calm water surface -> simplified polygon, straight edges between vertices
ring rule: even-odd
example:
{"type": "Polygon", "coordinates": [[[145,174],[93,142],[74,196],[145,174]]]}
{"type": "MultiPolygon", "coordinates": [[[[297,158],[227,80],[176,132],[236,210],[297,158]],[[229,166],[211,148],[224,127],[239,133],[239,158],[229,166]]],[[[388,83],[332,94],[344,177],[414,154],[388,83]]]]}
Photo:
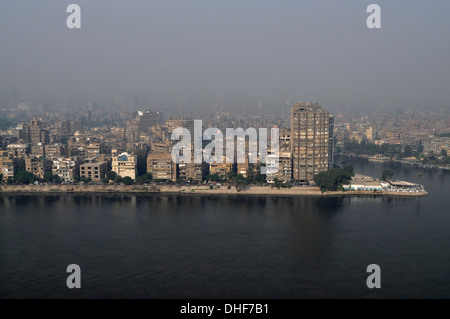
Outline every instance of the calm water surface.
{"type": "Polygon", "coordinates": [[[420,198],[360,197],[325,198],[317,197],[270,197],[142,196],[42,196],[18,197],[0,196],[0,298],[450,298],[450,219],[449,200],[450,172],[369,163],[365,160],[337,158],[338,165],[344,160],[354,165],[356,172],[379,177],[383,168],[389,167],[394,170],[396,178],[424,184],[430,195],[420,198]],[[366,267],[373,263],[381,266],[382,289],[371,290],[366,287],[366,267]],[[79,264],[82,272],[82,288],[71,290],[66,287],[66,269],[69,264],[79,264]]]}

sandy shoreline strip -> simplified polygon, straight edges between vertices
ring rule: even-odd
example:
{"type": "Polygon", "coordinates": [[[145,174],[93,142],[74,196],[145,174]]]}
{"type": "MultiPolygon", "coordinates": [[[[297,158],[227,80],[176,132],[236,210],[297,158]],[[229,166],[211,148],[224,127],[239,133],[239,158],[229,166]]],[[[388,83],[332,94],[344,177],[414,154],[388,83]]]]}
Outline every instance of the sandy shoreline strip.
{"type": "Polygon", "coordinates": [[[237,191],[233,185],[230,189],[225,185],[211,189],[209,186],[195,185],[184,186],[164,185],[151,186],[135,185],[126,186],[124,185],[2,185],[0,188],[0,193],[11,195],[40,194],[90,194],[176,194],[225,195],[280,196],[333,196],[366,195],[391,196],[401,196],[405,197],[416,196],[425,196],[429,192],[386,192],[364,191],[333,191],[322,193],[318,187],[314,187],[294,186],[290,188],[272,188],[269,186],[249,186],[244,190],[237,191]]]}

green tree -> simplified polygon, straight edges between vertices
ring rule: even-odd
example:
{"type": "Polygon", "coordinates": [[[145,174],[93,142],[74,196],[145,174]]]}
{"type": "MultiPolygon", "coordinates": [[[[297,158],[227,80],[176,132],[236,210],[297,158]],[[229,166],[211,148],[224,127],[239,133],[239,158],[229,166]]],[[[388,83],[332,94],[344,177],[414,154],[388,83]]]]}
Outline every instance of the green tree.
{"type": "Polygon", "coordinates": [[[18,170],[13,179],[15,183],[20,184],[29,184],[39,180],[37,176],[32,173],[25,170],[18,170]]]}
{"type": "Polygon", "coordinates": [[[56,183],[61,181],[60,177],[58,175],[54,175],[50,172],[48,172],[44,174],[44,179],[43,177],[44,182],[49,182],[51,183],[56,182],[56,183]]]}
{"type": "Polygon", "coordinates": [[[351,178],[351,174],[341,168],[333,168],[329,170],[318,174],[314,176],[314,181],[316,185],[320,187],[322,191],[328,190],[331,191],[336,191],[342,183],[347,183],[351,178]]]}
{"type": "Polygon", "coordinates": [[[122,183],[124,183],[126,185],[131,185],[133,183],[133,179],[132,181],[131,177],[127,176],[122,179],[122,183]]]}
{"type": "Polygon", "coordinates": [[[122,177],[119,175],[118,174],[114,180],[116,183],[122,183],[122,177]]]}
{"type": "Polygon", "coordinates": [[[110,171],[106,173],[106,178],[109,180],[115,180],[115,179],[117,176],[116,172],[112,171],[110,171]]]}
{"type": "Polygon", "coordinates": [[[230,173],[229,171],[226,175],[226,179],[230,181],[232,181],[236,175],[236,173],[232,171],[230,173]]]}
{"type": "Polygon", "coordinates": [[[136,183],[138,184],[151,183],[152,181],[152,175],[151,173],[147,173],[143,175],[136,178],[136,183]]]}
{"type": "Polygon", "coordinates": [[[82,177],[81,179],[81,183],[82,181],[85,185],[86,184],[90,183],[92,179],[90,178],[82,177]]]}
{"type": "Polygon", "coordinates": [[[233,177],[233,182],[235,185],[238,191],[240,190],[242,186],[246,185],[248,182],[248,180],[241,174],[239,174],[233,177]]]}
{"type": "Polygon", "coordinates": [[[343,166],[343,170],[349,174],[350,176],[354,176],[354,169],[352,165],[350,164],[344,164],[343,166]]]}
{"type": "Polygon", "coordinates": [[[422,143],[420,143],[417,148],[417,152],[420,153],[422,153],[424,150],[424,145],[423,147],[422,143]]]}
{"type": "Polygon", "coordinates": [[[254,183],[264,183],[266,179],[266,176],[262,174],[261,173],[261,165],[259,164],[249,164],[248,170],[249,174],[249,182],[254,183]]]}
{"type": "Polygon", "coordinates": [[[406,145],[404,148],[403,155],[405,157],[411,157],[413,155],[413,151],[410,145],[406,145]]]}
{"type": "Polygon", "coordinates": [[[147,160],[148,152],[145,150],[137,150],[136,153],[136,160],[137,172],[137,176],[139,176],[143,175],[147,173],[147,160]]]}
{"type": "Polygon", "coordinates": [[[213,181],[220,181],[221,179],[221,178],[218,174],[214,173],[216,174],[208,174],[206,177],[207,180],[210,181],[208,180],[213,181]]]}
{"type": "Polygon", "coordinates": [[[17,162],[17,169],[15,170],[16,172],[21,171],[26,171],[26,167],[25,160],[23,159],[19,159],[17,162]]]}
{"type": "Polygon", "coordinates": [[[382,181],[386,181],[390,180],[394,176],[394,172],[390,169],[386,169],[384,170],[383,170],[381,179],[382,181]]]}
{"type": "Polygon", "coordinates": [[[441,152],[441,156],[446,157],[448,156],[448,153],[446,149],[442,149],[441,152]]]}

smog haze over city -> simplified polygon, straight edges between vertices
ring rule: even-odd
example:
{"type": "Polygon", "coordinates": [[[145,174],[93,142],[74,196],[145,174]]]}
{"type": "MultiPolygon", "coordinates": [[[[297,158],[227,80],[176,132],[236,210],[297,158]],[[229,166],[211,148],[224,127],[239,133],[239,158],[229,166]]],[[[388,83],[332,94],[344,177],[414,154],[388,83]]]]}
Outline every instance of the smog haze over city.
{"type": "Polygon", "coordinates": [[[0,0],[0,299],[89,298],[158,298],[146,309],[173,319],[193,314],[221,317],[225,314],[247,315],[251,306],[260,317],[283,318],[304,310],[303,305],[275,306],[274,299],[337,298],[450,298],[450,222],[448,194],[450,175],[450,0],[168,0],[0,0]],[[158,299],[171,299],[166,305],[158,299]]]}
{"type": "Polygon", "coordinates": [[[67,29],[66,22],[68,1],[2,1],[0,5],[0,91],[3,105],[10,101],[11,92],[18,92],[23,100],[37,106],[41,104],[62,104],[69,97],[83,103],[94,100],[106,105],[114,98],[127,95],[140,96],[144,107],[162,109],[194,105],[199,108],[252,109],[260,102],[266,110],[275,110],[285,106],[288,113],[291,102],[307,100],[318,101],[331,111],[371,110],[448,109],[450,105],[448,85],[450,81],[450,23],[448,16],[450,5],[449,1],[377,1],[382,9],[382,29],[367,29],[366,22],[368,1],[299,1],[295,0],[197,1],[78,1],[81,11],[81,29],[67,29]]]}

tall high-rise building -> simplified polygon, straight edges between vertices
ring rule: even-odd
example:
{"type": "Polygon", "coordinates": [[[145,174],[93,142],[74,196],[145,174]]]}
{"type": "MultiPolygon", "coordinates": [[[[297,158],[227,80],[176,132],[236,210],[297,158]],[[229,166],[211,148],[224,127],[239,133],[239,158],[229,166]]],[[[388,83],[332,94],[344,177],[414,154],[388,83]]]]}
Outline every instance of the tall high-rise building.
{"type": "Polygon", "coordinates": [[[148,132],[149,128],[150,128],[157,125],[158,121],[158,112],[150,110],[145,110],[147,111],[139,111],[138,114],[138,129],[139,133],[145,132],[144,133],[148,132]]]}
{"type": "Polygon", "coordinates": [[[168,133],[171,134],[175,129],[180,127],[186,129],[191,133],[191,137],[194,133],[194,121],[189,119],[184,119],[178,118],[176,119],[168,119],[166,122],[166,126],[168,130],[168,133]]]}
{"type": "Polygon", "coordinates": [[[50,142],[49,132],[47,130],[43,128],[42,120],[38,118],[33,118],[30,122],[24,125],[23,130],[23,134],[22,136],[25,141],[25,142],[35,144],[42,143],[46,144],[50,142]]]}
{"type": "Polygon", "coordinates": [[[320,104],[308,102],[302,102],[296,104],[291,107],[291,139],[292,167],[293,179],[296,181],[312,181],[315,175],[321,172],[326,171],[333,167],[333,117],[330,117],[329,112],[322,109],[320,104]]]}

